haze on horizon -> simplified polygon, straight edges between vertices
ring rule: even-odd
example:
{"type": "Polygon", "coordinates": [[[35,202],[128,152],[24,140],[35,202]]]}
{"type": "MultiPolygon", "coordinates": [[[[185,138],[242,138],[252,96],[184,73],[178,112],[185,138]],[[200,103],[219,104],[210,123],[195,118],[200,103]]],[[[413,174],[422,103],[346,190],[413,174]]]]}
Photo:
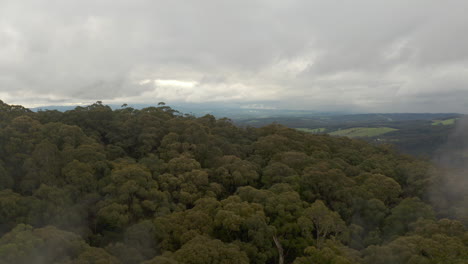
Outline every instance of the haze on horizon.
{"type": "Polygon", "coordinates": [[[265,108],[301,109],[329,111],[390,112],[453,112],[468,113],[468,37],[467,1],[406,0],[310,1],[253,0],[229,1],[209,0],[195,1],[152,1],[146,0],[126,1],[94,0],[26,1],[0,0],[0,99],[9,104],[20,104],[30,107],[45,105],[59,105],[95,102],[100,99],[105,103],[156,103],[162,100],[169,103],[232,104],[265,108]]]}

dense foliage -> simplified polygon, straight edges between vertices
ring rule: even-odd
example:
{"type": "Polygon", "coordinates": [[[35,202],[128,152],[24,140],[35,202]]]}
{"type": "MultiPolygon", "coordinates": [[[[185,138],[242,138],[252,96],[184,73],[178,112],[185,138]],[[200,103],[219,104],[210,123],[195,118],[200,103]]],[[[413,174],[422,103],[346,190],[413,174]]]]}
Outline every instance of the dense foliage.
{"type": "Polygon", "coordinates": [[[398,154],[388,145],[373,146],[363,141],[304,133],[275,124],[259,128],[238,128],[227,119],[216,119],[209,115],[198,118],[180,113],[163,104],[138,110],[129,107],[113,110],[100,102],[65,112],[51,111],[32,112],[22,107],[7,105],[0,101],[0,263],[80,263],[143,263],[148,264],[257,263],[378,264],[409,263],[413,264],[468,263],[468,233],[464,222],[456,220],[453,214],[433,210],[427,194],[434,192],[432,183],[437,181],[437,172],[428,163],[398,154]]]}
{"type": "Polygon", "coordinates": [[[284,116],[235,120],[238,125],[243,126],[249,125],[259,127],[276,122],[289,127],[302,129],[314,133],[338,133],[344,130],[360,128],[379,129],[383,129],[391,130],[385,133],[374,135],[372,133],[350,136],[359,138],[375,144],[392,144],[400,151],[404,153],[416,156],[428,158],[434,158],[438,149],[440,149],[446,143],[449,136],[454,130],[455,124],[440,122],[440,120],[452,120],[465,117],[460,114],[441,113],[437,114],[421,114],[402,113],[398,114],[365,114],[343,115],[310,116],[298,117],[284,117],[284,116]],[[438,119],[440,124],[436,125],[438,119]]]}

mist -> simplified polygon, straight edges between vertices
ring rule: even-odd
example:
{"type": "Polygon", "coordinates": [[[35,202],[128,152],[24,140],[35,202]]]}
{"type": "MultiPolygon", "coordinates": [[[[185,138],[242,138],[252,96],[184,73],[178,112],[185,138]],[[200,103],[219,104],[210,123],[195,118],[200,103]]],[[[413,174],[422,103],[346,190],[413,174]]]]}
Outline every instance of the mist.
{"type": "Polygon", "coordinates": [[[441,174],[433,184],[430,197],[438,212],[445,217],[455,218],[462,221],[463,223],[468,224],[468,211],[465,209],[468,208],[468,116],[457,120],[455,129],[448,137],[446,144],[439,149],[436,154],[434,160],[440,174],[441,174]]]}

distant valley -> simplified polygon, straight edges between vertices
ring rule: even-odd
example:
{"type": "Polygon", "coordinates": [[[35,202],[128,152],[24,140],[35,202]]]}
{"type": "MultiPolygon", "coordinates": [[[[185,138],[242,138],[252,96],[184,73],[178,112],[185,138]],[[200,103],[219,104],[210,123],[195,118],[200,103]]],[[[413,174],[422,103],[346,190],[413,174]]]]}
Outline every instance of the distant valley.
{"type": "Polygon", "coordinates": [[[457,122],[463,115],[455,113],[409,113],[385,114],[360,114],[338,115],[315,116],[305,117],[279,117],[257,118],[234,120],[238,125],[260,127],[275,122],[305,132],[317,134],[329,134],[333,136],[344,136],[361,139],[378,144],[392,144],[404,153],[427,158],[433,157],[435,153],[446,141],[457,122]]]}

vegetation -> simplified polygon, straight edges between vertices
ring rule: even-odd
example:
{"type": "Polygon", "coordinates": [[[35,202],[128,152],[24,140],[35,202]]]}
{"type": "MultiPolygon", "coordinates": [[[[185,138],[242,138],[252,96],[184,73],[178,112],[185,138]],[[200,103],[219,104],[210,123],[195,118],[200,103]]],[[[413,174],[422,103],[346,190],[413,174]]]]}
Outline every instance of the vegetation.
{"type": "Polygon", "coordinates": [[[295,128],[298,130],[303,132],[312,133],[324,133],[326,130],[326,128],[317,128],[313,129],[307,128],[295,128]]]}
{"type": "MultiPolygon", "coordinates": [[[[32,112],[20,106],[7,105],[0,101],[0,263],[36,263],[79,264],[104,263],[187,264],[274,263],[355,264],[418,263],[468,263],[468,236],[466,219],[432,206],[428,194],[438,191],[440,172],[429,163],[400,154],[388,145],[373,146],[363,141],[342,137],[309,134],[275,124],[259,128],[239,128],[227,119],[217,119],[209,115],[197,118],[179,113],[163,104],[138,110],[129,107],[113,110],[100,102],[65,112],[53,111],[32,112]]],[[[453,212],[466,212],[466,206],[454,203],[453,212]]],[[[441,195],[439,201],[451,204],[456,197],[445,200],[441,195]]]]}
{"type": "Polygon", "coordinates": [[[394,131],[396,131],[399,129],[396,129],[388,127],[354,127],[356,128],[351,128],[340,130],[335,131],[330,133],[330,135],[339,136],[345,136],[353,138],[354,137],[373,137],[377,136],[394,131]]]}
{"type": "Polygon", "coordinates": [[[458,119],[456,118],[450,118],[452,119],[440,120],[434,120],[432,123],[432,125],[452,125],[456,123],[454,122],[458,119]]]}
{"type": "Polygon", "coordinates": [[[274,122],[290,127],[298,128],[302,131],[312,133],[329,133],[332,135],[359,138],[375,144],[394,144],[398,150],[404,153],[429,158],[433,158],[437,150],[445,144],[457,121],[463,115],[457,114],[406,114],[366,114],[344,115],[311,116],[307,117],[276,117],[241,120],[236,120],[236,123],[241,126],[249,125],[259,127],[267,125],[274,122]],[[382,128],[386,128],[386,133],[380,133],[382,128]],[[434,123],[438,124],[443,121],[443,125],[434,125],[434,123]],[[325,130],[319,132],[315,129],[325,130]]]}

